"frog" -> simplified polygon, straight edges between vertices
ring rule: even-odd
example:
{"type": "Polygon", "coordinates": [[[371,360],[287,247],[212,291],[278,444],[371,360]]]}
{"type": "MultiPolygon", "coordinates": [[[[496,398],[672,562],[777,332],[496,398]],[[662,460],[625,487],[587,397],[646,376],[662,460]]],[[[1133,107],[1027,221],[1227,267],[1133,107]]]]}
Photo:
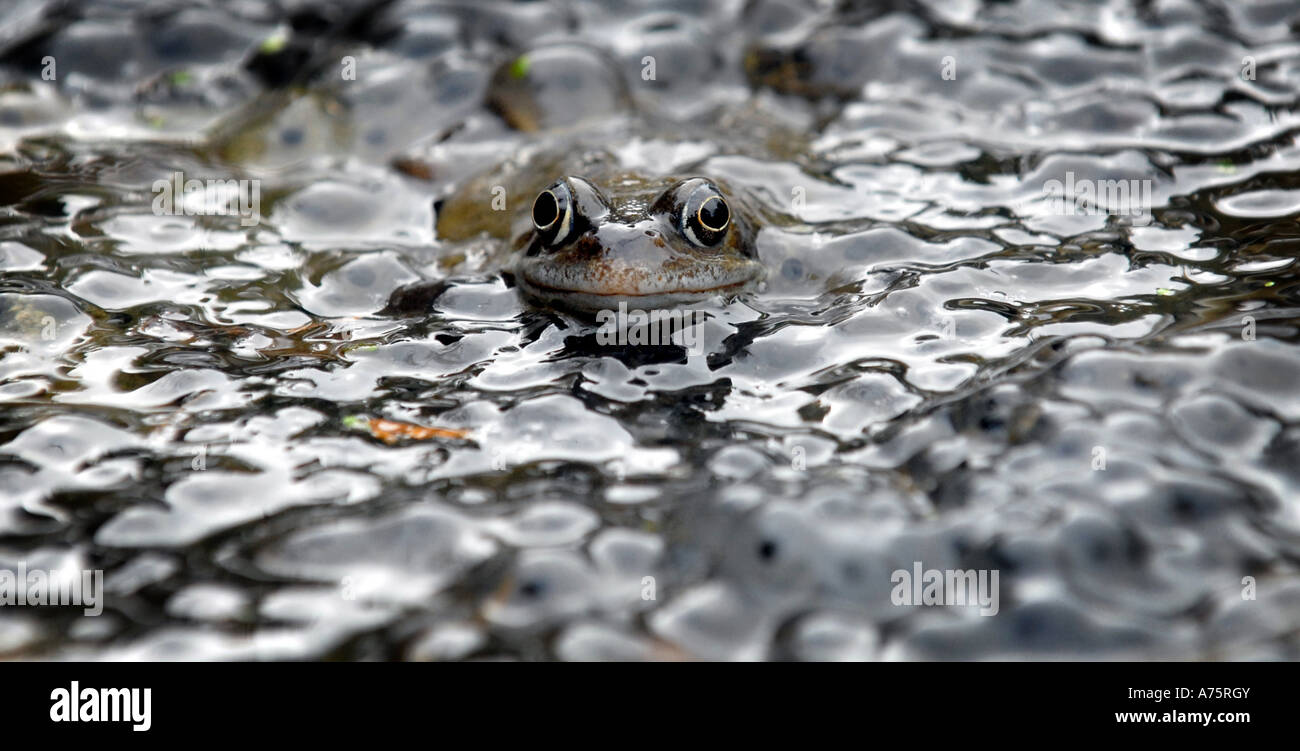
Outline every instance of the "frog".
{"type": "Polygon", "coordinates": [[[767,274],[756,249],[761,217],[741,190],[709,175],[688,172],[659,175],[623,166],[610,151],[593,150],[569,159],[544,155],[473,179],[439,206],[436,228],[440,241],[466,241],[483,235],[505,243],[508,257],[503,264],[523,294],[535,303],[581,313],[592,313],[620,306],[648,310],[678,307],[716,298],[729,299],[760,288],[767,274]],[[489,206],[493,197],[505,198],[516,195],[514,211],[493,211],[489,206]]]}
{"type": "Polygon", "coordinates": [[[767,274],[757,255],[754,221],[740,202],[729,198],[714,180],[699,175],[654,180],[630,174],[599,185],[581,176],[569,175],[556,181],[538,194],[530,210],[531,229],[514,269],[523,292],[540,302],[593,312],[623,304],[640,309],[677,307],[717,296],[729,297],[755,288],[767,274]]]}

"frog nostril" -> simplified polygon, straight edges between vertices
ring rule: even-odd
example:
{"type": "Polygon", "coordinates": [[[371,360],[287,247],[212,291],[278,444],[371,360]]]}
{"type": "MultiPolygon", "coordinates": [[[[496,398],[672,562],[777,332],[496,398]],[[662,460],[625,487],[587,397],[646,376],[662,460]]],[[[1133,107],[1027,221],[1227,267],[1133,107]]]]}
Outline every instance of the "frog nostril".
{"type": "Polygon", "coordinates": [[[595,237],[589,235],[579,238],[573,245],[573,252],[580,256],[597,256],[600,254],[602,245],[595,237]]]}

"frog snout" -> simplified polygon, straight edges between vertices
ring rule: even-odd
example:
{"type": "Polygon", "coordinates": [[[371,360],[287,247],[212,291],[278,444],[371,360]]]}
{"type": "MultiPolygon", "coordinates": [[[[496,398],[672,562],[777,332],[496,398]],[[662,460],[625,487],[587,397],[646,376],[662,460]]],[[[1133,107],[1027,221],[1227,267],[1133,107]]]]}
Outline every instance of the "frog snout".
{"type": "Polygon", "coordinates": [[[650,223],[642,223],[634,225],[611,223],[599,227],[595,233],[596,244],[602,249],[602,255],[607,259],[621,261],[631,266],[645,266],[652,263],[657,264],[663,260],[667,246],[661,231],[650,223]]]}

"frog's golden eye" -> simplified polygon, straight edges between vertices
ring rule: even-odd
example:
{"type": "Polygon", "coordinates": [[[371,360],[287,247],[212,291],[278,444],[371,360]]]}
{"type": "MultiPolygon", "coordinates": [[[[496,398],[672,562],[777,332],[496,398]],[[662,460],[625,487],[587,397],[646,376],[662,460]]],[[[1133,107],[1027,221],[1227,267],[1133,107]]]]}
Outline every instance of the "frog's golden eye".
{"type": "Polygon", "coordinates": [[[551,227],[559,218],[559,203],[555,195],[549,189],[539,194],[534,202],[532,216],[534,227],[538,230],[545,230],[551,227]]]}
{"type": "Polygon", "coordinates": [[[532,223],[540,239],[547,245],[557,244],[567,239],[574,225],[574,201],[572,191],[566,181],[560,181],[538,194],[532,208],[532,223]]]}
{"type": "Polygon", "coordinates": [[[703,202],[700,208],[696,213],[696,219],[702,228],[715,232],[720,232],[725,230],[730,220],[730,210],[722,196],[711,196],[703,202]]]}
{"type": "Polygon", "coordinates": [[[598,225],[609,212],[609,202],[592,183],[582,177],[568,176],[557,181],[537,195],[532,206],[531,215],[535,238],[534,248],[531,252],[538,252],[542,249],[557,249],[598,225]]]}
{"type": "Polygon", "coordinates": [[[731,213],[726,200],[717,189],[710,183],[704,181],[701,185],[688,195],[681,212],[683,233],[689,241],[698,246],[715,246],[725,237],[731,221],[731,213]]]}

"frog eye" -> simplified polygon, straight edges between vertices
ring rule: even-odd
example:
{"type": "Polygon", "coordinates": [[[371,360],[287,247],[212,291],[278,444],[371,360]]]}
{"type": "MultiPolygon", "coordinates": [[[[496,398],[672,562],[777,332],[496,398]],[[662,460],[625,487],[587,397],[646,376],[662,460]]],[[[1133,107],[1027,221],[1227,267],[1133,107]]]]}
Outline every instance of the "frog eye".
{"type": "Polygon", "coordinates": [[[549,189],[539,194],[534,202],[532,216],[535,229],[542,231],[550,228],[559,218],[559,202],[554,193],[549,189]]]}
{"type": "Polygon", "coordinates": [[[536,236],[542,246],[551,247],[559,246],[586,231],[608,214],[608,203],[602,194],[588,181],[579,177],[569,176],[558,181],[537,195],[532,207],[531,218],[536,236]]]}
{"type": "Polygon", "coordinates": [[[690,193],[682,208],[681,214],[682,232],[690,242],[698,246],[715,246],[724,238],[731,223],[731,212],[726,200],[717,188],[706,182],[690,193]]]}
{"type": "Polygon", "coordinates": [[[567,184],[561,180],[537,195],[532,208],[532,223],[540,238],[548,245],[562,242],[570,233],[573,223],[573,195],[567,184]]]}

